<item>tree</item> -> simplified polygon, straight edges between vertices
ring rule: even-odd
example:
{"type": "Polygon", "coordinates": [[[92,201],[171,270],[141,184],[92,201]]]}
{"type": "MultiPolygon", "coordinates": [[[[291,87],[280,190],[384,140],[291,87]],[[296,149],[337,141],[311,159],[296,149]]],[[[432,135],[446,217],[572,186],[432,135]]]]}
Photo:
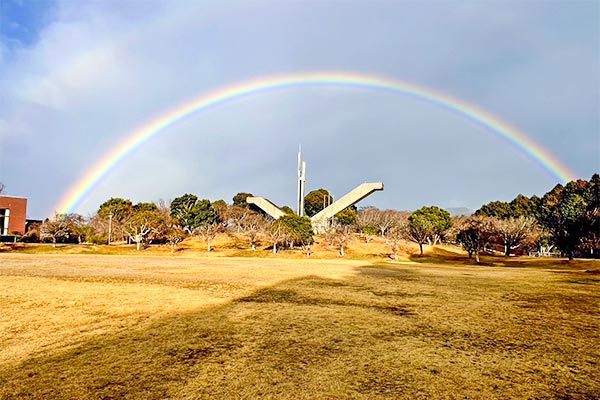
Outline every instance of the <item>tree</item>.
{"type": "Polygon", "coordinates": [[[131,239],[136,242],[136,250],[140,251],[142,242],[147,240],[148,236],[159,231],[163,222],[163,219],[157,209],[153,210],[146,208],[144,206],[137,210],[125,221],[125,230],[131,239]]]}
{"type": "Polygon", "coordinates": [[[277,222],[278,220],[272,222],[270,229],[266,232],[273,243],[272,251],[273,249],[273,254],[277,254],[278,248],[278,244],[285,241],[287,237],[288,233],[286,228],[281,224],[277,222]]]}
{"type": "Polygon", "coordinates": [[[175,252],[178,244],[183,241],[186,237],[186,232],[180,227],[176,225],[171,225],[166,228],[164,235],[166,241],[170,247],[171,253],[175,252]]]}
{"type": "Polygon", "coordinates": [[[403,212],[395,210],[383,210],[373,207],[365,207],[358,210],[356,217],[356,224],[360,232],[365,232],[365,228],[368,226],[367,231],[372,232],[374,227],[382,237],[386,235],[387,231],[400,220],[404,220],[406,217],[406,212],[403,212]]]}
{"type": "Polygon", "coordinates": [[[192,194],[186,194],[171,201],[171,217],[176,220],[181,227],[188,233],[191,234],[198,228],[204,225],[210,225],[218,223],[220,221],[219,216],[208,199],[199,200],[198,197],[192,194]]]}
{"type": "Polygon", "coordinates": [[[171,212],[171,216],[189,235],[196,227],[196,221],[198,197],[192,194],[185,194],[172,200],[170,206],[171,212]]]}
{"type": "Polygon", "coordinates": [[[379,228],[377,227],[378,217],[380,210],[374,207],[365,207],[358,210],[356,214],[356,224],[361,236],[365,238],[366,243],[369,243],[375,235],[379,232],[379,228]]]}
{"type": "Polygon", "coordinates": [[[407,236],[408,226],[408,222],[406,218],[401,219],[397,219],[395,223],[387,230],[386,235],[386,242],[391,248],[392,254],[392,258],[397,261],[398,257],[399,246],[402,240],[407,236]]]}
{"type": "Polygon", "coordinates": [[[52,247],[56,247],[56,243],[61,240],[69,239],[72,232],[73,223],[68,214],[60,214],[56,213],[53,218],[44,220],[40,228],[40,238],[43,240],[50,239],[52,242],[52,247]]]}
{"type": "Polygon", "coordinates": [[[315,215],[333,202],[333,198],[330,194],[326,189],[320,188],[320,189],[311,191],[305,196],[304,203],[304,208],[306,216],[311,217],[315,215]]]}
{"type": "Polygon", "coordinates": [[[291,207],[287,206],[282,206],[280,209],[286,214],[294,214],[294,210],[291,207]]]}
{"type": "Polygon", "coordinates": [[[98,211],[98,215],[103,218],[107,218],[111,213],[113,220],[122,221],[128,217],[133,208],[133,204],[130,200],[121,198],[111,198],[111,199],[101,204],[98,211]]]}
{"type": "Polygon", "coordinates": [[[123,240],[127,235],[124,224],[134,211],[132,202],[130,200],[121,198],[112,198],[100,205],[97,214],[98,216],[103,222],[109,242],[115,237],[123,240]]]}
{"type": "Polygon", "coordinates": [[[346,225],[347,226],[356,224],[357,216],[357,211],[355,206],[350,206],[337,213],[334,217],[336,222],[342,225],[346,225]]]}
{"type": "Polygon", "coordinates": [[[538,214],[537,210],[538,210],[540,200],[537,196],[533,196],[529,198],[519,193],[516,198],[512,200],[509,204],[511,208],[511,217],[524,217],[537,218],[538,214]]]}
{"type": "Polygon", "coordinates": [[[588,205],[587,214],[587,218],[589,221],[589,226],[588,233],[585,238],[584,247],[589,250],[591,255],[598,257],[598,253],[600,250],[600,174],[594,174],[591,178],[585,192],[585,198],[588,205]]]}
{"type": "Polygon", "coordinates": [[[158,209],[157,211],[162,220],[159,230],[159,234],[170,247],[171,253],[175,252],[178,244],[185,240],[187,235],[184,229],[179,226],[176,220],[171,217],[170,203],[160,199],[157,205],[158,209]]]}
{"type": "Polygon", "coordinates": [[[521,216],[516,218],[512,217],[507,219],[494,219],[492,223],[495,235],[497,236],[504,247],[506,256],[510,256],[511,251],[518,248],[527,243],[531,243],[533,238],[536,237],[537,231],[536,226],[537,228],[536,220],[531,217],[521,216]]]}
{"type": "Polygon", "coordinates": [[[89,237],[93,236],[94,232],[93,227],[89,224],[87,219],[81,215],[77,214],[69,214],[68,218],[70,225],[70,235],[76,236],[79,244],[87,241],[89,237]]]}
{"type": "Polygon", "coordinates": [[[218,200],[214,202],[213,201],[212,206],[213,208],[217,214],[220,221],[226,221],[228,208],[229,207],[225,201],[223,200],[218,200]]]}
{"type": "Polygon", "coordinates": [[[249,208],[238,206],[233,205],[229,206],[226,215],[226,222],[230,227],[234,227],[238,233],[243,230],[244,222],[253,212],[249,208]]]}
{"type": "Polygon", "coordinates": [[[198,227],[205,225],[219,224],[220,220],[217,213],[212,206],[209,200],[199,200],[197,203],[196,210],[195,225],[198,227]]]}
{"type": "Polygon", "coordinates": [[[253,197],[253,194],[244,192],[240,192],[235,195],[232,200],[233,200],[233,205],[235,206],[242,207],[246,207],[249,205],[246,200],[249,197],[253,197]]]}
{"type": "Polygon", "coordinates": [[[153,212],[158,211],[158,206],[154,203],[148,203],[140,202],[133,206],[133,208],[135,212],[144,211],[151,211],[153,212]]]}
{"type": "Polygon", "coordinates": [[[362,237],[364,237],[366,243],[369,244],[373,238],[377,235],[378,231],[377,227],[372,226],[368,225],[364,227],[363,227],[360,232],[362,237]]]}
{"type": "Polygon", "coordinates": [[[0,184],[0,196],[3,193],[6,188],[5,183],[4,185],[1,181],[0,184]]]}
{"type": "Polygon", "coordinates": [[[248,238],[250,242],[250,245],[253,251],[256,250],[256,245],[258,241],[258,235],[266,230],[267,224],[267,220],[259,214],[254,212],[250,211],[248,216],[241,221],[241,228],[248,238]]]}
{"type": "Polygon", "coordinates": [[[354,231],[350,225],[341,224],[337,223],[339,224],[334,224],[327,229],[326,234],[328,237],[330,243],[338,248],[340,257],[344,257],[346,248],[348,242],[351,238],[354,231]]]}
{"type": "Polygon", "coordinates": [[[310,218],[297,216],[297,215],[292,214],[290,215],[285,215],[276,220],[274,224],[281,225],[286,232],[289,240],[294,244],[298,244],[302,246],[308,245],[312,243],[314,234],[310,218]]]}
{"type": "Polygon", "coordinates": [[[474,253],[475,254],[477,263],[480,264],[480,252],[487,244],[494,233],[494,229],[492,220],[490,217],[478,215],[480,216],[472,216],[461,219],[457,219],[457,240],[463,247],[467,251],[470,259],[474,253]]]}
{"type": "MultiPolygon", "coordinates": [[[[433,242],[433,245],[436,245],[438,241],[442,239],[444,235],[452,225],[452,220],[450,215],[447,211],[435,206],[423,207],[413,212],[409,218],[409,230],[410,228],[410,219],[419,216],[423,217],[431,224],[431,232],[428,238],[429,241],[433,242]]],[[[425,226],[422,223],[421,226],[425,226]]]]}
{"type": "Polygon", "coordinates": [[[215,222],[209,223],[203,223],[198,227],[196,231],[203,239],[207,245],[207,252],[210,252],[212,248],[211,246],[213,241],[219,233],[223,232],[223,226],[215,220],[215,222]]]}
{"type": "Polygon", "coordinates": [[[593,213],[588,212],[594,207],[586,201],[587,184],[582,181],[574,181],[568,183],[564,188],[561,184],[557,185],[541,199],[541,218],[544,225],[551,233],[554,241],[558,248],[568,256],[569,260],[573,260],[575,252],[594,224],[593,220],[593,213]]]}
{"type": "Polygon", "coordinates": [[[493,201],[481,207],[481,208],[474,213],[475,216],[482,216],[495,217],[503,219],[508,218],[513,215],[513,212],[510,204],[505,202],[499,201],[493,201]]]}
{"type": "Polygon", "coordinates": [[[425,254],[424,253],[423,248],[423,244],[427,242],[430,237],[435,233],[435,228],[432,222],[428,218],[425,214],[415,212],[410,215],[408,219],[408,223],[406,231],[407,236],[413,241],[419,245],[421,255],[425,254]]]}
{"type": "Polygon", "coordinates": [[[306,250],[308,255],[310,252],[310,246],[313,242],[313,238],[314,234],[310,218],[306,217],[301,217],[294,214],[285,215],[275,220],[269,232],[269,235],[274,242],[273,252],[277,254],[277,244],[280,242],[286,241],[290,243],[290,245],[300,245],[306,250]]]}

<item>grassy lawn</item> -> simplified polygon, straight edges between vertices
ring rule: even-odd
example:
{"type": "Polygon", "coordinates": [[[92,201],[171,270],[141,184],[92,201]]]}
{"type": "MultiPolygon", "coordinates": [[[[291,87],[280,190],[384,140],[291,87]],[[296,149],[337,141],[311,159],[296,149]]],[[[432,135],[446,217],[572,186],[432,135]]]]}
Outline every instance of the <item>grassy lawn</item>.
{"type": "Polygon", "coordinates": [[[567,264],[560,260],[485,259],[482,266],[470,265],[464,258],[440,255],[407,258],[404,262],[287,258],[257,258],[60,254],[29,254],[0,252],[0,398],[78,398],[198,399],[211,398],[335,399],[340,398],[460,399],[467,398],[506,399],[599,399],[600,391],[600,263],[590,261],[567,264]]]}

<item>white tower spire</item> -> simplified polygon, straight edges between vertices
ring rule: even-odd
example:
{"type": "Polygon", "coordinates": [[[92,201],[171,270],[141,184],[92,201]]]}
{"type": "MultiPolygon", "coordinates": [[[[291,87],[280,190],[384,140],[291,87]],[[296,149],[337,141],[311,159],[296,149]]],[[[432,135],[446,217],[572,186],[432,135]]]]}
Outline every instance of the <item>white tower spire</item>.
{"type": "Polygon", "coordinates": [[[299,145],[298,160],[298,187],[297,210],[297,214],[300,216],[304,216],[304,197],[306,177],[306,163],[302,159],[301,149],[301,145],[299,145]]]}

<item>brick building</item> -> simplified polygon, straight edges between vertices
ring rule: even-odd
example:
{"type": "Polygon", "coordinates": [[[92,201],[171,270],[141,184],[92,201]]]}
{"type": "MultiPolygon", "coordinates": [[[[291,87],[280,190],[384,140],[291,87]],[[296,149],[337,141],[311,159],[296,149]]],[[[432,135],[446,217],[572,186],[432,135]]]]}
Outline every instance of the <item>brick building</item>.
{"type": "Polygon", "coordinates": [[[23,235],[25,232],[26,219],[27,199],[23,198],[4,196],[0,196],[0,236],[7,235],[14,233],[23,235]]]}

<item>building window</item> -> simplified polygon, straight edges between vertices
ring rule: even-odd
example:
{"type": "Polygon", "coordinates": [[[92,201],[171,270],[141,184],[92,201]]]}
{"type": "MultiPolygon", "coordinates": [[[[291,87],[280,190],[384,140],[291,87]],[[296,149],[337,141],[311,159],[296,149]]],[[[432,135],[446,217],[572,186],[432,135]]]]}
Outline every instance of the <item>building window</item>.
{"type": "Polygon", "coordinates": [[[8,235],[9,221],[10,210],[8,209],[0,209],[0,235],[8,235]]]}

